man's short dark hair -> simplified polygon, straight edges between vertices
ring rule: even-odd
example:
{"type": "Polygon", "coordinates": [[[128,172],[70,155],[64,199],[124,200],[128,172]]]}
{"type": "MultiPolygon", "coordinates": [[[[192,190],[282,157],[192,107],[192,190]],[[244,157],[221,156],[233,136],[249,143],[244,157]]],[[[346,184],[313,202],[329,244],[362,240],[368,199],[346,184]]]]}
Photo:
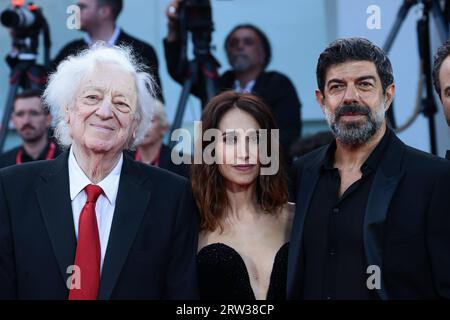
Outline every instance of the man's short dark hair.
{"type": "Polygon", "coordinates": [[[97,3],[99,7],[102,6],[106,6],[110,7],[113,15],[114,19],[117,19],[121,12],[123,7],[123,0],[97,0],[97,3]]]}
{"type": "Polygon", "coordinates": [[[385,53],[377,46],[368,40],[363,38],[356,38],[351,38],[339,39],[331,43],[320,55],[318,61],[316,72],[317,81],[319,90],[324,93],[326,73],[330,67],[336,65],[349,61],[369,61],[374,63],[381,81],[384,94],[386,92],[386,88],[394,82],[393,72],[391,62],[385,53]]]}
{"type": "MultiPolygon", "coordinates": [[[[14,101],[16,101],[19,99],[24,99],[31,98],[35,97],[41,99],[43,92],[42,90],[34,89],[25,89],[17,94],[14,101]]],[[[42,104],[45,114],[49,114],[49,110],[42,104]]]]}
{"type": "Polygon", "coordinates": [[[225,40],[225,50],[227,50],[228,45],[231,35],[236,31],[240,29],[249,29],[255,32],[258,36],[259,37],[265,52],[265,59],[263,68],[265,69],[270,62],[271,60],[271,46],[269,41],[268,38],[263,31],[254,25],[250,24],[241,24],[236,26],[230,31],[225,40]]]}
{"type": "Polygon", "coordinates": [[[450,57],[450,40],[448,40],[442,44],[438,49],[436,54],[434,58],[433,75],[433,79],[434,87],[439,97],[441,96],[441,89],[440,85],[439,76],[440,70],[443,62],[449,55],[450,57]]]}

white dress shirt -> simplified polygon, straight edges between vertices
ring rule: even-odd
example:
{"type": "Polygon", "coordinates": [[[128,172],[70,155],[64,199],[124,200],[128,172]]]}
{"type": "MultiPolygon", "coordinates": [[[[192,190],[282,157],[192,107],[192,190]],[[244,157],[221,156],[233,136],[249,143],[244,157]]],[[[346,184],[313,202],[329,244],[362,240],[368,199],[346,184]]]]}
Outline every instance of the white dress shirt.
{"type": "MultiPolygon", "coordinates": [[[[123,159],[122,153],[117,164],[109,174],[100,182],[97,185],[103,189],[103,194],[101,194],[97,200],[95,208],[101,249],[101,271],[102,269],[105,255],[109,238],[116,202],[123,159]]],[[[71,203],[76,236],[78,240],[79,217],[87,199],[86,193],[84,189],[88,184],[93,184],[82,170],[78,164],[71,146],[68,161],[68,165],[71,203]]]]}
{"type": "Polygon", "coordinates": [[[239,80],[235,80],[234,83],[233,87],[235,92],[240,93],[251,93],[256,82],[257,81],[253,80],[247,83],[247,85],[243,88],[242,88],[240,83],[239,80]]]}
{"type": "MultiPolygon", "coordinates": [[[[116,26],[113,33],[111,37],[106,44],[107,46],[111,47],[115,46],[120,34],[121,29],[117,26],[116,26]]],[[[84,35],[84,40],[86,44],[90,47],[94,44],[94,42],[87,32],[84,35]]]]}

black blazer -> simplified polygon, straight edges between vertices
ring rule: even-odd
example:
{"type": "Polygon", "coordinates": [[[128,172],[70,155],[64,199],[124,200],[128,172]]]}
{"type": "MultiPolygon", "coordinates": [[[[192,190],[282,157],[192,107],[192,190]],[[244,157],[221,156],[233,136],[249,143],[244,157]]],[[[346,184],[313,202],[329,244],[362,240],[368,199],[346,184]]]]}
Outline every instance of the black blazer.
{"type": "MultiPolygon", "coordinates": [[[[3,168],[14,165],[16,165],[16,160],[17,154],[22,146],[20,146],[7,151],[0,155],[0,169],[3,168]]],[[[46,147],[43,151],[40,156],[37,160],[45,160],[45,158],[49,149],[49,145],[48,143],[46,147]]],[[[63,153],[61,149],[55,141],[56,148],[55,153],[54,159],[55,158],[60,154],[63,153]]]]}
{"type": "MultiPolygon", "coordinates": [[[[122,44],[130,46],[140,59],[142,59],[142,63],[149,69],[149,73],[153,76],[158,86],[156,96],[160,101],[164,102],[159,74],[159,65],[156,53],[152,46],[126,33],[121,29],[117,42],[118,45],[122,44]]],[[[62,48],[52,62],[51,71],[55,70],[59,63],[69,56],[77,53],[82,50],[89,48],[84,40],[85,39],[78,39],[68,43],[62,48]]]]}
{"type": "Polygon", "coordinates": [[[164,144],[161,147],[160,156],[160,160],[159,167],[167,170],[182,176],[188,179],[190,178],[190,166],[189,164],[185,164],[183,163],[179,165],[174,164],[171,159],[171,157],[172,149],[168,146],[164,144]]]}
{"type": "MultiPolygon", "coordinates": [[[[157,168],[151,167],[124,157],[113,221],[102,272],[98,299],[194,299],[198,297],[196,270],[196,258],[198,231],[198,216],[189,185],[186,179],[157,168]]],[[[67,299],[69,293],[66,283],[69,275],[65,269],[74,263],[77,242],[74,227],[69,190],[68,151],[54,160],[29,163],[0,170],[0,299],[67,299]]]]}
{"type": "MultiPolygon", "coordinates": [[[[158,167],[164,169],[188,179],[190,179],[190,165],[184,163],[177,165],[172,162],[171,157],[172,150],[168,145],[162,144],[161,146],[159,163],[158,167]]],[[[126,151],[132,159],[135,159],[136,151],[126,151]]]]}
{"type": "MultiPolygon", "coordinates": [[[[262,98],[268,105],[271,109],[280,130],[280,143],[285,154],[289,154],[289,150],[296,138],[300,137],[302,128],[301,117],[301,103],[295,88],[290,79],[286,76],[278,72],[273,71],[269,72],[263,71],[257,78],[254,86],[252,92],[262,98]]],[[[181,48],[177,42],[172,42],[164,41],[165,54],[167,66],[169,73],[174,80],[182,84],[185,79],[180,73],[180,70],[185,70],[187,66],[187,62],[179,61],[179,55],[181,48]]],[[[217,79],[216,85],[219,92],[232,89],[235,81],[235,76],[233,71],[227,71],[217,79]]],[[[201,79],[193,85],[191,92],[198,97],[206,96],[204,83],[201,79]]]]}
{"type": "MultiPolygon", "coordinates": [[[[376,172],[369,196],[363,226],[363,240],[367,264],[379,266],[381,270],[381,289],[376,291],[381,299],[421,299],[450,298],[450,163],[444,160],[407,146],[394,135],[387,147],[376,172]]],[[[299,159],[296,165],[298,170],[297,183],[296,213],[291,236],[288,267],[287,299],[300,299],[302,290],[303,265],[302,256],[303,226],[314,190],[319,177],[319,163],[325,156],[327,146],[325,146],[299,159]]]]}

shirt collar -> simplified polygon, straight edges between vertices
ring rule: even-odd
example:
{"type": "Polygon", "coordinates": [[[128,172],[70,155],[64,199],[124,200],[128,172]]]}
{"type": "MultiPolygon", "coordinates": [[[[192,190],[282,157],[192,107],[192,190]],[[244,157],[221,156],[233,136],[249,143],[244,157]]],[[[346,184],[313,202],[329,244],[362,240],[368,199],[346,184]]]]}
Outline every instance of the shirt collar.
{"type": "MultiPolygon", "coordinates": [[[[116,25],[113,33],[111,37],[108,41],[107,44],[109,47],[113,47],[116,43],[119,37],[121,31],[119,27],[117,26],[116,25]]],[[[85,43],[89,46],[92,46],[94,43],[92,39],[87,32],[86,34],[85,32],[84,39],[85,43]]]]}
{"type": "MultiPolygon", "coordinates": [[[[376,170],[379,163],[382,157],[382,155],[392,135],[392,131],[388,126],[385,133],[383,137],[367,159],[361,167],[361,170],[363,174],[367,173],[369,169],[370,170],[376,170]]],[[[334,157],[336,149],[336,141],[333,141],[328,147],[325,155],[320,166],[321,170],[330,170],[334,169],[334,157]]]]}
{"type": "MultiPolygon", "coordinates": [[[[71,200],[73,201],[76,196],[88,185],[92,183],[78,164],[76,159],[73,153],[73,149],[71,146],[69,153],[68,165],[69,171],[70,193],[71,200]]],[[[121,154],[118,162],[111,172],[101,181],[97,185],[101,187],[106,197],[112,206],[114,205],[117,197],[118,189],[120,178],[121,169],[123,164],[123,154],[121,154]]]]}
{"type": "Polygon", "coordinates": [[[249,81],[243,89],[241,86],[239,80],[235,80],[233,86],[235,91],[241,93],[251,93],[255,84],[256,81],[255,80],[249,81]]]}

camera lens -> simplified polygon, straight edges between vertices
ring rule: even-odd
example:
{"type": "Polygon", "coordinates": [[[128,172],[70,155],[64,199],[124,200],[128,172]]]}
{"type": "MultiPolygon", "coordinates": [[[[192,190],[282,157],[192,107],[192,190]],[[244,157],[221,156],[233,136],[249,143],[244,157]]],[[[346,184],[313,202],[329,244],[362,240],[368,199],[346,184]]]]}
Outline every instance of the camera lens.
{"type": "Polygon", "coordinates": [[[33,25],[35,21],[35,17],[33,13],[25,9],[20,8],[13,10],[5,10],[2,14],[0,18],[2,24],[7,27],[12,28],[25,28],[29,27],[33,25]]]}

